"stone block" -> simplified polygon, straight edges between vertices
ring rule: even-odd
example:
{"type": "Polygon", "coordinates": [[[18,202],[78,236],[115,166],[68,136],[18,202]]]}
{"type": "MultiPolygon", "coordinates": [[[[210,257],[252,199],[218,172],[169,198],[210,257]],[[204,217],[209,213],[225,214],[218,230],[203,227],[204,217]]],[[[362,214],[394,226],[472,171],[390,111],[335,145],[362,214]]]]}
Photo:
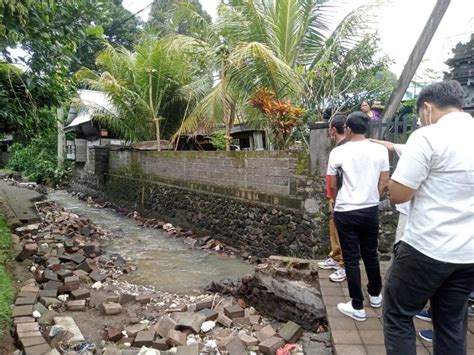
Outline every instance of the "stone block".
{"type": "Polygon", "coordinates": [[[79,264],[76,268],[77,270],[81,270],[87,273],[87,274],[93,271],[93,268],[90,261],[87,258],[85,261],[79,264]]]}
{"type": "Polygon", "coordinates": [[[128,303],[136,301],[135,300],[135,296],[130,294],[124,293],[119,296],[119,303],[123,305],[128,303]]]}
{"type": "Polygon", "coordinates": [[[23,338],[20,339],[20,343],[23,348],[25,348],[39,345],[46,344],[48,344],[47,343],[43,336],[40,333],[40,336],[27,337],[23,338]]]}
{"type": "Polygon", "coordinates": [[[118,303],[114,303],[110,302],[112,303],[105,303],[102,305],[103,309],[103,313],[106,315],[116,315],[121,313],[122,311],[122,306],[118,303]]]}
{"type": "Polygon", "coordinates": [[[53,306],[59,305],[62,303],[59,299],[50,297],[40,297],[40,302],[47,308],[51,307],[49,306],[55,307],[53,306]]]}
{"type": "Polygon", "coordinates": [[[124,335],[123,334],[121,330],[114,328],[109,328],[107,331],[107,338],[109,341],[116,342],[123,338],[124,335]]]}
{"type": "Polygon", "coordinates": [[[151,347],[160,351],[165,351],[169,349],[170,348],[168,344],[167,343],[167,339],[165,338],[162,338],[154,340],[151,346],[151,347]]]}
{"type": "Polygon", "coordinates": [[[23,317],[32,316],[33,310],[33,305],[24,305],[22,306],[15,306],[13,309],[12,313],[12,317],[23,317]]]}
{"type": "Polygon", "coordinates": [[[255,346],[259,344],[259,340],[253,337],[246,334],[241,334],[243,335],[239,335],[239,339],[244,343],[246,347],[253,346],[255,346]]]}
{"type": "Polygon", "coordinates": [[[84,288],[79,288],[77,289],[72,291],[71,294],[71,298],[74,300],[81,300],[86,299],[90,297],[90,292],[88,289],[84,288]]]}
{"type": "Polygon", "coordinates": [[[46,344],[37,345],[25,348],[24,351],[24,355],[37,355],[44,354],[50,351],[51,351],[51,347],[46,343],[46,344]]]}
{"type": "Polygon", "coordinates": [[[151,330],[147,330],[149,331],[142,331],[138,332],[133,343],[133,346],[140,347],[144,346],[147,347],[151,347],[152,344],[155,338],[155,331],[151,330]]]}
{"type": "Polygon", "coordinates": [[[237,337],[233,337],[226,343],[225,348],[229,355],[235,355],[246,354],[247,352],[246,347],[242,341],[238,338],[237,337]]]}
{"type": "Polygon", "coordinates": [[[39,325],[38,323],[33,321],[33,322],[17,324],[16,329],[17,332],[20,333],[24,333],[36,331],[39,331],[39,325]]]}
{"type": "Polygon", "coordinates": [[[70,311],[81,311],[85,310],[86,306],[86,300],[72,300],[67,302],[67,309],[70,311]]]}
{"type": "Polygon", "coordinates": [[[15,306],[32,305],[36,302],[36,297],[20,297],[15,300],[15,306]]]}
{"type": "Polygon", "coordinates": [[[119,301],[120,297],[121,296],[113,294],[115,295],[108,295],[106,298],[106,302],[111,303],[109,302],[115,303],[119,303],[119,301]]]}
{"type": "Polygon", "coordinates": [[[38,311],[42,316],[48,312],[49,310],[43,304],[38,302],[33,305],[33,311],[38,311]]]}
{"type": "Polygon", "coordinates": [[[167,343],[170,347],[177,346],[181,346],[186,344],[187,338],[186,334],[178,330],[172,329],[169,332],[167,339],[167,343]]]}
{"type": "Polygon", "coordinates": [[[89,273],[83,270],[78,269],[78,270],[71,271],[73,272],[73,275],[75,275],[79,277],[79,279],[81,279],[87,276],[88,278],[89,273]]]}
{"type": "Polygon", "coordinates": [[[32,317],[17,317],[13,319],[13,323],[14,325],[15,326],[22,323],[28,323],[35,322],[35,319],[32,317]]]}
{"type": "Polygon", "coordinates": [[[44,279],[51,281],[59,281],[57,273],[49,269],[45,269],[43,275],[44,279]]]}
{"type": "Polygon", "coordinates": [[[58,281],[48,281],[48,282],[44,284],[44,289],[47,290],[58,290],[62,285],[63,287],[63,283],[58,281]]]}
{"type": "Polygon", "coordinates": [[[41,332],[38,330],[34,330],[36,331],[22,332],[17,332],[18,338],[20,339],[20,343],[23,339],[34,337],[38,337],[42,336],[41,332]]]}
{"type": "Polygon", "coordinates": [[[57,296],[57,290],[40,290],[39,292],[39,296],[42,297],[51,297],[56,298],[57,296]]]}
{"type": "Polygon", "coordinates": [[[123,352],[119,348],[115,346],[109,345],[104,350],[104,351],[102,355],[121,355],[122,353],[123,352]]]}
{"type": "Polygon", "coordinates": [[[80,254],[75,254],[71,257],[71,261],[72,261],[77,264],[79,264],[83,263],[86,258],[84,258],[86,257],[80,254]]]}
{"type": "Polygon", "coordinates": [[[285,345],[285,341],[281,338],[276,336],[273,336],[268,338],[259,344],[259,350],[265,355],[275,355],[277,350],[281,347],[285,345]]]}
{"type": "Polygon", "coordinates": [[[302,336],[303,332],[303,328],[297,324],[291,321],[288,321],[279,331],[278,333],[282,339],[283,338],[287,343],[296,343],[298,339],[302,336]]]}
{"type": "Polygon", "coordinates": [[[65,279],[65,278],[69,277],[73,275],[73,272],[71,270],[63,269],[58,271],[57,272],[57,276],[58,276],[60,280],[64,281],[65,279]]]}
{"type": "Polygon", "coordinates": [[[199,355],[199,344],[195,343],[190,345],[182,346],[177,347],[176,351],[176,355],[199,355]]]}
{"type": "Polygon", "coordinates": [[[233,305],[233,306],[224,307],[224,314],[231,319],[242,317],[246,316],[245,315],[245,311],[241,307],[237,305],[233,305]]]}
{"type": "Polygon", "coordinates": [[[233,321],[234,327],[235,325],[246,326],[250,326],[251,324],[250,317],[237,317],[239,318],[234,318],[233,321]]]}
{"type": "Polygon", "coordinates": [[[89,277],[95,282],[101,281],[101,282],[105,280],[107,276],[99,272],[95,271],[94,271],[89,274],[89,277]]]}
{"type": "Polygon", "coordinates": [[[259,324],[260,324],[261,320],[261,316],[259,315],[251,315],[249,316],[250,320],[250,321],[252,325],[259,324]]]}
{"type": "Polygon", "coordinates": [[[141,331],[144,331],[146,328],[147,327],[143,324],[137,323],[139,324],[136,324],[126,327],[125,330],[126,331],[128,336],[134,338],[135,338],[137,334],[141,331]]]}
{"type": "Polygon", "coordinates": [[[277,334],[276,332],[271,325],[267,325],[257,332],[257,334],[256,334],[259,341],[262,342],[269,338],[274,336],[277,334]]]}
{"type": "Polygon", "coordinates": [[[64,285],[67,286],[78,285],[79,283],[79,277],[75,275],[71,276],[65,277],[64,281],[64,285]]]}
{"type": "Polygon", "coordinates": [[[206,317],[202,314],[198,313],[193,313],[186,312],[182,313],[176,313],[174,314],[179,315],[177,320],[176,330],[189,330],[195,333],[199,333],[201,328],[202,323],[204,322],[206,317]]]}
{"type": "Polygon", "coordinates": [[[16,256],[15,260],[21,262],[27,259],[36,254],[38,247],[36,243],[28,243],[23,246],[23,248],[20,253],[16,256]]]}
{"type": "Polygon", "coordinates": [[[207,308],[211,309],[212,307],[213,301],[213,297],[211,296],[200,301],[196,302],[196,306],[195,310],[198,311],[207,308]]]}
{"type": "Polygon", "coordinates": [[[213,320],[211,321],[216,321],[216,320],[218,317],[218,313],[215,311],[208,308],[206,308],[201,310],[197,313],[203,314],[206,318],[205,319],[205,321],[213,320]]]}
{"type": "Polygon", "coordinates": [[[177,324],[175,320],[174,320],[168,316],[164,315],[158,321],[153,327],[157,334],[164,338],[167,338],[170,330],[175,329],[177,324]]]}
{"type": "Polygon", "coordinates": [[[154,296],[153,294],[144,294],[140,295],[137,295],[135,299],[136,301],[137,302],[141,304],[145,304],[149,303],[154,296]]]}
{"type": "Polygon", "coordinates": [[[54,322],[55,325],[59,325],[63,326],[66,331],[70,332],[74,335],[71,339],[71,343],[74,343],[85,342],[85,339],[81,332],[79,328],[72,317],[62,316],[57,316],[53,318],[54,322]]]}
{"type": "Polygon", "coordinates": [[[229,327],[228,328],[232,327],[233,323],[232,319],[222,314],[219,314],[216,321],[218,323],[225,327],[229,327]]]}

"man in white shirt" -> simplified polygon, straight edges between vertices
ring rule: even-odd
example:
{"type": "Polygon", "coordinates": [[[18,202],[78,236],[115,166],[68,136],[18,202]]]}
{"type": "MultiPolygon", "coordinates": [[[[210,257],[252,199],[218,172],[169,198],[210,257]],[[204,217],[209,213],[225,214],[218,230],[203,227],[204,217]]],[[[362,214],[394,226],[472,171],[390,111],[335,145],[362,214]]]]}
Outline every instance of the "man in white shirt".
{"type": "Polygon", "coordinates": [[[474,141],[471,136],[474,131],[474,119],[468,114],[461,111],[464,92],[457,81],[446,81],[427,86],[421,91],[417,101],[417,108],[423,127],[412,133],[404,149],[389,187],[392,202],[398,204],[410,201],[410,210],[404,234],[396,251],[394,263],[385,288],[384,323],[385,345],[388,354],[416,354],[415,331],[412,318],[430,300],[434,333],[434,354],[466,354],[467,304],[469,294],[474,288],[474,160],[472,155],[474,151],[474,141]]]}
{"type": "Polygon", "coordinates": [[[358,321],[365,321],[366,315],[363,306],[363,299],[359,262],[361,255],[365,266],[368,279],[368,292],[370,296],[370,303],[372,307],[382,307],[382,297],[380,293],[382,287],[378,254],[378,233],[379,227],[378,208],[380,197],[387,187],[389,170],[388,151],[382,146],[366,139],[365,134],[368,128],[369,120],[368,116],[360,111],[350,114],[346,122],[345,135],[348,142],[333,149],[330,154],[327,173],[330,177],[330,183],[331,193],[335,201],[334,218],[339,234],[351,302],[346,303],[340,303],[336,306],[340,312],[358,321]],[[342,169],[342,187],[337,190],[337,172],[342,169]]]}

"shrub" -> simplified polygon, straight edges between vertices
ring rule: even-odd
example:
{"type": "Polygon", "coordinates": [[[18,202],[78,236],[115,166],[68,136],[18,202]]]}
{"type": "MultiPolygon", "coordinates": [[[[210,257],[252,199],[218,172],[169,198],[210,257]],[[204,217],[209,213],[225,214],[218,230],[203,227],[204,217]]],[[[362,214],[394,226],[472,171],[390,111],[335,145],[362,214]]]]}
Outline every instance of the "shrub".
{"type": "Polygon", "coordinates": [[[51,131],[34,138],[26,146],[16,143],[10,147],[10,158],[6,166],[21,173],[26,180],[53,186],[63,184],[68,180],[71,174],[70,162],[65,161],[65,167],[61,169],[57,167],[57,138],[54,131],[51,131]]]}

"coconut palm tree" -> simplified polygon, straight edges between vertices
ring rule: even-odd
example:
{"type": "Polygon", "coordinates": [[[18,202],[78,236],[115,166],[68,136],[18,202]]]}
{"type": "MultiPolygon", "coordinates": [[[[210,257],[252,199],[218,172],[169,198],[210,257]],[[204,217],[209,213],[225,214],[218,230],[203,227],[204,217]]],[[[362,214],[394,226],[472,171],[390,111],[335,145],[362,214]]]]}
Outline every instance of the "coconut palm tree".
{"type": "Polygon", "coordinates": [[[131,52],[122,47],[108,47],[98,55],[96,62],[102,72],[98,73],[87,69],[83,69],[77,73],[77,77],[89,87],[107,93],[116,109],[114,114],[102,115],[100,118],[108,123],[111,129],[127,140],[132,141],[146,140],[156,138],[158,151],[160,148],[160,127],[166,124],[169,119],[168,110],[170,106],[178,100],[177,90],[193,81],[202,71],[194,60],[194,54],[199,54],[200,42],[189,37],[186,41],[179,40],[179,36],[170,36],[158,39],[150,34],[146,34],[139,42],[131,52]]]}
{"type": "Polygon", "coordinates": [[[226,4],[222,3],[219,8],[219,17],[216,23],[206,26],[197,14],[187,9],[178,11],[183,17],[186,13],[190,21],[196,21],[206,33],[211,33],[209,45],[214,48],[214,59],[209,61],[220,75],[218,83],[206,96],[202,87],[195,85],[184,87],[181,91],[186,97],[203,97],[183,122],[176,135],[183,133],[191,133],[204,129],[211,129],[223,122],[226,126],[227,150],[230,146],[230,130],[237,115],[245,110],[249,116],[248,101],[259,88],[265,87],[270,89],[280,98],[291,98],[301,100],[307,90],[304,74],[317,70],[333,58],[333,54],[346,52],[359,41],[370,26],[367,14],[379,4],[366,5],[351,12],[337,25],[333,31],[329,30],[335,4],[326,0],[229,0],[226,4]]]}

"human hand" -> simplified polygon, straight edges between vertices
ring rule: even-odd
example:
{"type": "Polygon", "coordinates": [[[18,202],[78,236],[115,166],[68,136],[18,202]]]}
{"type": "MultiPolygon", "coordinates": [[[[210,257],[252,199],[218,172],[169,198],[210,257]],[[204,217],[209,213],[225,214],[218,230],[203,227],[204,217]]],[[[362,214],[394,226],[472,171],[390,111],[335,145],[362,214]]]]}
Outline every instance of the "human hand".
{"type": "Polygon", "coordinates": [[[393,143],[391,142],[379,140],[373,139],[368,139],[372,142],[383,145],[384,146],[390,151],[393,152],[395,149],[395,147],[393,143]]]}

